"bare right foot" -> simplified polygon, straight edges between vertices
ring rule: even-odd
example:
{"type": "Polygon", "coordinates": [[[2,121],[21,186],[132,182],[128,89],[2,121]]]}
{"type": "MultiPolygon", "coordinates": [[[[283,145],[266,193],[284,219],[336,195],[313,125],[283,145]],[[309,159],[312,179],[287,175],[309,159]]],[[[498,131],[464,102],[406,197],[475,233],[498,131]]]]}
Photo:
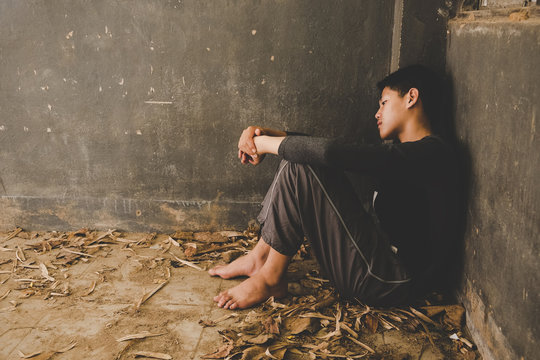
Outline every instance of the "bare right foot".
{"type": "Polygon", "coordinates": [[[256,274],[264,264],[268,255],[270,248],[270,246],[264,242],[261,238],[254,249],[253,249],[246,255],[241,257],[226,265],[219,265],[213,268],[208,271],[211,276],[218,276],[224,279],[229,279],[242,276],[246,276],[250,277],[256,274]]]}
{"type": "Polygon", "coordinates": [[[218,306],[225,309],[244,309],[263,302],[273,295],[276,298],[286,297],[287,293],[287,281],[281,278],[278,282],[270,283],[265,275],[263,270],[238,285],[219,294],[214,299],[218,306]]]}

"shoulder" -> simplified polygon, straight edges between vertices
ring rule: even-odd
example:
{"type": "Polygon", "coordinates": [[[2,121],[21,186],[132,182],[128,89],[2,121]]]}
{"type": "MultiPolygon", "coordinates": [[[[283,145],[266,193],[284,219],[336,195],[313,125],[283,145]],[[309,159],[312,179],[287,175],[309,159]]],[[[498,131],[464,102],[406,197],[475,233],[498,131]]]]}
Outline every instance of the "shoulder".
{"type": "Polygon", "coordinates": [[[412,156],[428,159],[431,158],[441,158],[451,157],[453,153],[451,146],[443,139],[441,137],[433,135],[429,135],[417,141],[407,142],[388,145],[399,151],[402,151],[412,156]]]}
{"type": "Polygon", "coordinates": [[[456,156],[454,150],[445,140],[437,136],[429,135],[418,141],[395,144],[390,145],[402,154],[403,158],[407,159],[407,166],[417,172],[425,174],[429,174],[429,177],[449,176],[457,171],[456,156]]]}

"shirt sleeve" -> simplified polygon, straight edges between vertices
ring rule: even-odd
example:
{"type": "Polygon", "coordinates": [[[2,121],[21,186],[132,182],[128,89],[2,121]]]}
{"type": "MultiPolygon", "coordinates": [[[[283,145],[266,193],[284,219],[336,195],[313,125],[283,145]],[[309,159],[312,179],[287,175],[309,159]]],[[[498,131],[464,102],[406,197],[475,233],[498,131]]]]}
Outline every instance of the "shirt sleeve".
{"type": "Polygon", "coordinates": [[[430,156],[434,155],[432,150],[433,146],[432,141],[420,141],[396,144],[379,144],[375,145],[361,144],[346,144],[338,139],[333,139],[299,136],[288,136],[282,141],[277,153],[286,160],[297,163],[310,164],[377,176],[388,175],[399,173],[403,175],[407,173],[417,172],[428,165],[430,156]]]}

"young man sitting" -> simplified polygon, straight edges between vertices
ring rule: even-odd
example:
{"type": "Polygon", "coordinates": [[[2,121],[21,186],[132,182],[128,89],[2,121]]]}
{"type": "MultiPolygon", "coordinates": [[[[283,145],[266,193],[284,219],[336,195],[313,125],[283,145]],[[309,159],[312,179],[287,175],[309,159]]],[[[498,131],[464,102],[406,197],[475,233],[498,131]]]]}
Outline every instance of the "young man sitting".
{"type": "Polygon", "coordinates": [[[453,151],[433,130],[441,104],[441,84],[432,72],[422,66],[416,65],[401,69],[382,80],[378,85],[381,91],[379,109],[375,115],[381,139],[394,142],[375,145],[344,144],[338,140],[312,137],[254,126],[244,129],[239,141],[239,156],[242,162],[257,165],[267,153],[284,158],[265,197],[258,219],[261,225],[261,235],[258,243],[248,254],[225,266],[217,266],[209,271],[210,275],[228,279],[241,276],[249,276],[244,282],[217,295],[214,299],[218,306],[227,309],[246,308],[264,301],[271,296],[284,297],[287,293],[286,271],[291,258],[297,252],[305,236],[310,243],[323,272],[343,298],[355,298],[371,305],[395,305],[407,302],[430,288],[440,275],[445,266],[444,257],[455,241],[456,205],[456,166],[453,151]],[[375,217],[365,210],[345,175],[345,171],[361,173],[374,178],[378,185],[374,198],[375,217]]]}

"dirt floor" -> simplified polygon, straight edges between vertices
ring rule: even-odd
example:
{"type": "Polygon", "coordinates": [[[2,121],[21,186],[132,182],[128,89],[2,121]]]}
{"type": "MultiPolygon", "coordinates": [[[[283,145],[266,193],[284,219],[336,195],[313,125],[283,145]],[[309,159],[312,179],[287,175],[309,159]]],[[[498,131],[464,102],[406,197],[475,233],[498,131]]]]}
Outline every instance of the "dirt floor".
{"type": "Polygon", "coordinates": [[[254,232],[188,233],[162,234],[107,232],[98,232],[85,229],[70,233],[50,232],[27,232],[16,229],[9,233],[0,233],[0,359],[192,359],[215,358],[248,359],[480,359],[463,328],[463,308],[458,305],[439,305],[429,300],[415,308],[373,309],[358,303],[347,303],[337,299],[328,283],[319,274],[315,263],[304,248],[296,255],[289,271],[289,297],[282,299],[270,299],[264,304],[255,308],[237,311],[224,310],[215,306],[212,296],[242,280],[224,280],[209,276],[205,270],[218,263],[229,262],[249,250],[257,242],[254,232]]]}

